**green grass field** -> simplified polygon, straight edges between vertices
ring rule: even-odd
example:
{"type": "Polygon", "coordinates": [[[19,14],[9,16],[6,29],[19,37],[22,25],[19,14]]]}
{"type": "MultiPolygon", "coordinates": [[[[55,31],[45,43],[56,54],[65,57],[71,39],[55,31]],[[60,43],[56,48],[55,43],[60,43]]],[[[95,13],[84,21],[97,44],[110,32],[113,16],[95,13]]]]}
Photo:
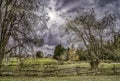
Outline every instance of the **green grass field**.
{"type": "Polygon", "coordinates": [[[57,60],[55,60],[51,58],[26,58],[28,59],[23,58],[19,59],[20,58],[10,58],[8,62],[6,62],[5,58],[2,63],[4,64],[2,65],[19,65],[20,61],[20,59],[22,63],[26,65],[31,64],[38,64],[42,65],[47,64],[57,64],[58,63],[57,60]]]}
{"type": "MultiPolygon", "coordinates": [[[[90,67],[89,63],[87,62],[80,62],[82,61],[72,63],[66,62],[64,62],[61,66],[57,60],[50,58],[29,58],[27,59],[22,59],[23,64],[25,65],[34,64],[38,64],[42,65],[49,64],[59,65],[60,68],[66,68],[79,66],[82,67],[90,67]]],[[[112,68],[113,66],[120,67],[120,63],[103,63],[103,62],[99,64],[99,68],[112,68]]],[[[10,58],[10,60],[7,64],[5,60],[3,60],[3,65],[19,65],[20,61],[19,63],[19,59],[15,58],[10,58]]]]}
{"type": "Polygon", "coordinates": [[[39,77],[0,77],[0,81],[120,81],[120,76],[69,76],[65,77],[43,77],[45,78],[39,77]]]}
{"type": "MultiPolygon", "coordinates": [[[[98,76],[86,76],[80,75],[82,76],[71,76],[55,77],[43,77],[39,76],[41,77],[36,76],[36,77],[31,76],[27,77],[29,76],[25,77],[26,76],[18,77],[4,76],[0,76],[0,81],[120,81],[120,77],[118,74],[117,76],[113,75],[108,76],[106,75],[100,76],[102,75],[98,76]]],[[[58,66],[59,69],[66,68],[73,68],[77,66],[82,67],[86,67],[90,68],[90,67],[89,63],[85,62],[72,62],[74,63],[70,62],[72,63],[68,62],[64,62],[63,64],[60,64],[58,61],[51,58],[40,58],[42,59],[36,58],[29,58],[27,59],[22,59],[23,64],[26,65],[39,64],[40,66],[46,64],[53,64],[54,66],[58,66]]],[[[15,69],[19,68],[19,66],[11,67],[6,65],[19,65],[20,62],[19,61],[17,58],[11,58],[9,62],[7,64],[5,60],[4,59],[3,63],[5,66],[4,65],[3,69],[8,70],[17,70],[15,69]]],[[[115,66],[116,67],[120,67],[120,63],[100,63],[99,66],[99,68],[111,68],[115,66]]],[[[44,71],[44,68],[35,66],[31,67],[28,66],[28,67],[22,69],[26,70],[30,69],[32,70],[34,69],[41,70],[43,69],[44,71]]]]}
{"type": "MultiPolygon", "coordinates": [[[[42,65],[51,64],[56,67],[58,67],[58,69],[70,68],[81,67],[86,68],[90,68],[90,66],[88,62],[80,62],[82,61],[74,62],[68,62],[70,61],[66,62],[62,62],[64,63],[62,64],[56,60],[55,60],[51,58],[33,58],[21,59],[23,64],[23,66],[21,67],[19,67],[20,61],[19,63],[19,59],[15,58],[10,58],[10,60],[7,64],[5,60],[3,61],[3,65],[6,65],[1,68],[4,70],[9,70],[7,71],[11,70],[14,71],[18,69],[25,70],[35,70],[44,71],[45,69],[43,68],[46,68],[42,65]],[[17,65],[15,66],[7,66],[9,65],[17,65]]],[[[109,69],[112,69],[115,65],[115,67],[120,68],[120,63],[100,63],[99,66],[99,68],[107,68],[105,69],[109,68],[107,72],[109,72],[109,69]]],[[[82,69],[85,70],[87,73],[87,69],[82,69]]]]}

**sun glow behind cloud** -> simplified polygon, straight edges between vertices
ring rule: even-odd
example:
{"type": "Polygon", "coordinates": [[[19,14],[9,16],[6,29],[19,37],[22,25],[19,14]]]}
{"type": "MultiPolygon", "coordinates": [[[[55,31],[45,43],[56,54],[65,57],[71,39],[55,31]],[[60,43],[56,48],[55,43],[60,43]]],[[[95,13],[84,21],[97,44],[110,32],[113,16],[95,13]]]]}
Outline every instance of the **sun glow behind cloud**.
{"type": "Polygon", "coordinates": [[[57,16],[56,12],[49,12],[48,15],[50,18],[50,20],[55,21],[57,17],[57,16]]]}
{"type": "MultiPolygon", "coordinates": [[[[64,26],[66,25],[63,25],[67,22],[66,19],[67,17],[67,20],[75,17],[76,15],[76,13],[74,13],[78,10],[81,10],[85,8],[86,9],[94,8],[95,9],[99,19],[100,18],[104,15],[101,13],[105,11],[103,10],[109,10],[116,13],[117,14],[116,12],[119,12],[118,15],[119,17],[120,15],[119,15],[120,8],[116,6],[118,5],[116,4],[118,4],[120,0],[42,0],[44,1],[49,4],[47,4],[47,8],[46,10],[49,18],[49,22],[48,20],[47,25],[48,29],[43,33],[46,34],[42,37],[44,37],[46,47],[42,47],[44,48],[48,48],[47,47],[51,49],[52,51],[51,46],[53,46],[54,48],[55,44],[59,44],[59,41],[61,41],[61,44],[65,45],[63,46],[68,46],[71,44],[67,41],[69,36],[68,35],[64,35],[64,26]],[[50,43],[52,42],[53,44],[50,43]],[[61,31],[60,29],[61,27],[61,31]]],[[[72,38],[71,35],[70,38],[72,38]]]]}
{"type": "Polygon", "coordinates": [[[50,28],[54,25],[52,24],[56,24],[60,25],[64,23],[65,22],[65,18],[61,16],[64,14],[64,13],[59,10],[56,10],[56,6],[57,0],[50,0],[50,4],[48,9],[47,9],[49,20],[48,24],[48,28],[50,28]]]}

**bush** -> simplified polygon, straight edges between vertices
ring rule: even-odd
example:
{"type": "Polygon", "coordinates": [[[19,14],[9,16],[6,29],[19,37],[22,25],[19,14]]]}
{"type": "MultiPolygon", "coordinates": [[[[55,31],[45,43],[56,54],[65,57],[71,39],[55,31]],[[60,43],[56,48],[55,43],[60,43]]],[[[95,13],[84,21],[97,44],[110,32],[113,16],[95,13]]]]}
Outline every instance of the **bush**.
{"type": "Polygon", "coordinates": [[[36,57],[39,58],[43,58],[43,53],[41,51],[37,51],[39,52],[36,52],[36,57]]]}

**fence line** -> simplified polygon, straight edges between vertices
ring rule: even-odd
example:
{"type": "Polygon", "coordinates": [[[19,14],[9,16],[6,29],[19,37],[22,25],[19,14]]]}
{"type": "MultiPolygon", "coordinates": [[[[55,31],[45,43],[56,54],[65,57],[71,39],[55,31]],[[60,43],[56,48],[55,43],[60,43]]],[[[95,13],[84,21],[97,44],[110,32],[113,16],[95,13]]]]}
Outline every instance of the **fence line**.
{"type": "Polygon", "coordinates": [[[13,65],[9,65],[11,66],[1,66],[3,67],[2,72],[3,75],[7,75],[18,76],[27,75],[27,76],[29,75],[34,76],[32,75],[37,76],[61,76],[76,75],[120,75],[120,68],[115,67],[111,68],[101,68],[96,71],[97,70],[90,70],[90,68],[88,67],[79,67],[79,66],[68,68],[59,68],[58,66],[54,65],[42,65],[44,66],[38,65],[33,65],[35,66],[31,65],[25,66],[13,65]],[[27,69],[29,67],[33,67],[33,69],[27,69]],[[35,70],[34,67],[37,67],[35,70]],[[42,68],[42,70],[38,69],[41,68],[42,68]],[[7,68],[10,67],[12,68],[7,68]],[[26,69],[24,69],[25,67],[26,69]]]}

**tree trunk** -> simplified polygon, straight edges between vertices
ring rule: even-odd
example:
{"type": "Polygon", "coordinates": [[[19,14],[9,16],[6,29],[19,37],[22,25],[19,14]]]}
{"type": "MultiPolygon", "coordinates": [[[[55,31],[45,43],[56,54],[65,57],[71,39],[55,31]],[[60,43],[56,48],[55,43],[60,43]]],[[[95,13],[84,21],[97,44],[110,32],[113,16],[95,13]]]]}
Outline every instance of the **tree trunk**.
{"type": "Polygon", "coordinates": [[[2,47],[0,47],[0,76],[1,74],[2,63],[5,53],[5,49],[2,47]]]}
{"type": "Polygon", "coordinates": [[[1,76],[1,72],[2,64],[3,56],[1,52],[0,53],[0,74],[1,76]]]}
{"type": "Polygon", "coordinates": [[[2,62],[1,57],[0,60],[0,76],[1,74],[2,62]]]}
{"type": "Polygon", "coordinates": [[[95,74],[95,76],[98,72],[98,66],[100,62],[99,59],[91,59],[90,62],[91,70],[93,70],[95,74]]]}
{"type": "Polygon", "coordinates": [[[99,63],[100,63],[99,59],[91,59],[90,62],[91,69],[96,69],[97,71],[98,67],[99,63]]]}

